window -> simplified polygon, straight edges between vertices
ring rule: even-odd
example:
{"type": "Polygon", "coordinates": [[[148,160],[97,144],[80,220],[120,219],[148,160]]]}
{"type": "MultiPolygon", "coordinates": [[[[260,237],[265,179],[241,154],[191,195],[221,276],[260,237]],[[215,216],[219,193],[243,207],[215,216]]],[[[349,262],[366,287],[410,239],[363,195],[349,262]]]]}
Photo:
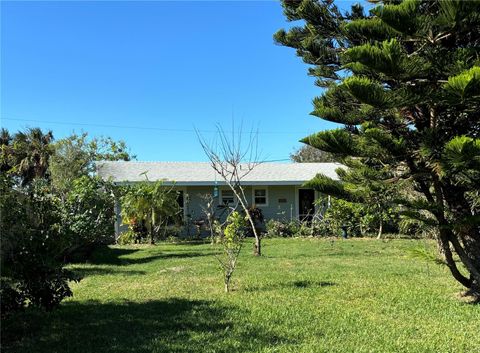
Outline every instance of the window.
{"type": "Polygon", "coordinates": [[[267,189],[263,188],[259,188],[257,189],[253,189],[253,202],[255,206],[267,206],[268,204],[268,196],[267,189]]]}
{"type": "Polygon", "coordinates": [[[221,196],[220,203],[222,205],[232,205],[234,202],[234,194],[232,190],[221,190],[220,198],[221,196]]]}

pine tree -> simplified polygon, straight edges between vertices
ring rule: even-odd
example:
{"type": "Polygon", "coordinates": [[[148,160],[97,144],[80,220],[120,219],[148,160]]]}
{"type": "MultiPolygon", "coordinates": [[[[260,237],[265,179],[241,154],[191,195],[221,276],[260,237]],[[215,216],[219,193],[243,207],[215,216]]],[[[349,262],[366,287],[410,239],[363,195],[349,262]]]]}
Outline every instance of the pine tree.
{"type": "Polygon", "coordinates": [[[305,138],[301,141],[332,154],[350,168],[340,173],[341,181],[334,181],[321,174],[309,183],[319,191],[349,200],[362,199],[362,187],[371,190],[365,182],[372,179],[378,188],[403,180],[411,182],[420,197],[399,199],[409,215],[434,224],[438,231],[438,241],[452,275],[476,297],[480,297],[480,196],[480,5],[480,1],[442,0],[400,0],[370,1],[376,4],[367,15],[361,5],[354,5],[350,12],[341,11],[332,0],[283,1],[284,15],[291,21],[303,20],[300,25],[275,33],[275,39],[279,44],[294,48],[305,63],[311,65],[308,73],[316,78],[316,84],[325,90],[322,95],[314,99],[312,114],[325,120],[343,124],[343,128],[320,132],[305,138]],[[468,274],[464,275],[457,266],[454,257],[455,253],[468,274]],[[426,211],[431,217],[424,217],[426,211]]]}

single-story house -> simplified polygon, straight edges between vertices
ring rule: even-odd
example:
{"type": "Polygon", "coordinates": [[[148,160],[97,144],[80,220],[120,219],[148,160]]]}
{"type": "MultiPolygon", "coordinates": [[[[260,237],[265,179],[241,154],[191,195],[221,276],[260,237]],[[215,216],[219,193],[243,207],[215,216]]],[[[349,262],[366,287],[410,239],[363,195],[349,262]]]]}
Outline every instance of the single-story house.
{"type": "MultiPolygon", "coordinates": [[[[152,181],[163,180],[166,185],[173,185],[179,193],[179,203],[183,210],[184,220],[189,219],[193,221],[206,218],[202,207],[205,202],[201,195],[212,194],[217,205],[231,204],[235,202],[233,193],[208,162],[151,162],[129,161],[110,161],[97,163],[97,173],[102,178],[119,184],[140,182],[147,180],[152,181]]],[[[258,165],[247,175],[242,180],[242,184],[249,203],[261,209],[266,220],[271,219],[285,220],[298,219],[304,219],[315,212],[316,207],[315,201],[320,196],[315,190],[301,186],[307,181],[313,178],[316,174],[321,173],[334,179],[338,179],[335,170],[342,165],[335,163],[263,163],[258,165]]],[[[120,204],[117,208],[117,216],[116,229],[117,237],[121,229],[120,204]]]]}

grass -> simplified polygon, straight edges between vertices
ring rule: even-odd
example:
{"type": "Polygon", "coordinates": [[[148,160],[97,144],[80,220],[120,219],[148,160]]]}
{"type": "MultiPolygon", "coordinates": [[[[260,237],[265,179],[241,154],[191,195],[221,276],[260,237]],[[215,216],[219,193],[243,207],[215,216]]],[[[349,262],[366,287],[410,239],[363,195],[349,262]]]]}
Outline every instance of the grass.
{"type": "Polygon", "coordinates": [[[4,344],[4,350],[14,352],[102,352],[106,353],[123,352],[480,352],[480,306],[463,303],[455,296],[461,289],[442,266],[407,254],[433,245],[417,240],[392,240],[388,241],[366,240],[269,239],[264,241],[264,257],[252,257],[250,241],[244,248],[234,280],[234,292],[224,294],[221,274],[213,256],[214,250],[210,244],[163,244],[155,246],[115,246],[97,251],[90,263],[71,266],[85,278],[79,283],[73,285],[74,297],[65,301],[58,310],[47,314],[30,310],[3,324],[4,341],[14,334],[23,336],[21,340],[4,344]]]}

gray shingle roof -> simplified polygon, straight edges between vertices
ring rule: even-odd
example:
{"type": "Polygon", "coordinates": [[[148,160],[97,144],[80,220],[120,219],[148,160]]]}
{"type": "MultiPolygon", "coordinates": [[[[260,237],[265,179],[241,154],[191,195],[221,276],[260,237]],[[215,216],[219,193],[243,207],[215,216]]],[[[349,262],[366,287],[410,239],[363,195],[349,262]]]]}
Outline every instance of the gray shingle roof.
{"type": "MultiPolygon", "coordinates": [[[[221,177],[217,175],[208,162],[159,162],[119,161],[111,162],[97,162],[97,169],[98,175],[105,179],[109,179],[115,182],[136,182],[145,180],[145,172],[150,181],[162,180],[174,182],[178,185],[214,185],[216,180],[221,185],[221,177]]],[[[314,177],[316,174],[321,173],[338,180],[335,170],[342,165],[335,163],[264,163],[255,167],[241,182],[245,185],[300,185],[314,177]]]]}

